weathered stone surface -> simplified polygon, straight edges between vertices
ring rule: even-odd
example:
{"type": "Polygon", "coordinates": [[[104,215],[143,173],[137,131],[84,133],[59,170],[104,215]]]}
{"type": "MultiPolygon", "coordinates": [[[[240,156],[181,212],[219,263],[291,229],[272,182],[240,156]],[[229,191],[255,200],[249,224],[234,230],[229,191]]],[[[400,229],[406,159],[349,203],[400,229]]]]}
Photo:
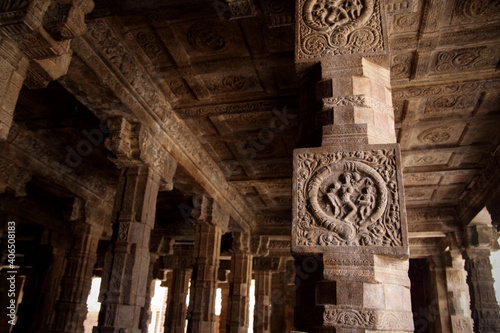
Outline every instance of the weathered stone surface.
{"type": "MultiPolygon", "coordinates": [[[[217,331],[213,302],[218,284],[234,302],[225,302],[218,329],[244,330],[252,318],[247,318],[248,281],[254,273],[258,291],[255,330],[327,332],[411,331],[407,270],[409,252],[412,277],[415,329],[449,332],[496,329],[498,307],[493,298],[486,253],[497,248],[492,227],[477,224],[476,215],[487,206],[498,229],[499,166],[500,82],[498,78],[500,15],[496,1],[448,0],[296,0],[135,1],[101,0],[86,0],[3,1],[0,7],[0,228],[6,234],[9,221],[16,220],[16,293],[24,295],[18,309],[17,331],[82,332],[83,302],[91,276],[103,276],[104,302],[99,332],[146,331],[150,315],[151,281],[166,270],[177,270],[177,298],[168,319],[180,332],[188,316],[190,331],[217,331]],[[230,238],[222,233],[246,234],[249,245],[230,262],[230,238]],[[119,180],[120,169],[146,170],[153,183],[145,187],[143,180],[119,180]],[[192,286],[193,308],[186,315],[183,300],[190,268],[194,273],[192,286]],[[75,231],[82,211],[98,232],[75,231]],[[463,251],[472,307],[467,313],[464,265],[459,253],[463,251]],[[175,256],[173,248],[194,246],[197,255],[175,256]],[[303,159],[293,165],[294,149],[299,148],[303,159]],[[78,209],[71,204],[79,200],[86,204],[78,209]]],[[[8,253],[4,245],[0,256],[6,266],[8,253]]],[[[6,285],[2,269],[2,296],[6,285]]]]}

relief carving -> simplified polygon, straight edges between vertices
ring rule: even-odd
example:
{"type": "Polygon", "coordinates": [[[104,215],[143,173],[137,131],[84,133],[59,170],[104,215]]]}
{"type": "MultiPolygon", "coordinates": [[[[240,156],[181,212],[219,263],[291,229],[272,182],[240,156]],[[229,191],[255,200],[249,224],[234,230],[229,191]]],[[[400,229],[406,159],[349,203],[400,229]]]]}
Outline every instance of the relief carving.
{"type": "Polygon", "coordinates": [[[478,98],[475,94],[468,94],[464,95],[450,96],[445,96],[434,99],[429,99],[426,101],[425,108],[423,112],[424,115],[431,115],[436,114],[447,111],[459,110],[471,108],[475,106],[477,102],[478,98]]]}
{"type": "Polygon", "coordinates": [[[336,55],[373,52],[383,51],[384,47],[381,24],[379,2],[375,0],[303,0],[298,2],[297,8],[299,17],[298,30],[299,46],[297,50],[299,59],[315,58],[336,55]]]}
{"type": "Polygon", "coordinates": [[[497,0],[460,0],[457,5],[455,11],[454,19],[461,21],[467,21],[482,20],[490,18],[495,18],[500,12],[500,6],[497,0]]]}
{"type": "Polygon", "coordinates": [[[500,90],[500,80],[490,79],[492,80],[477,81],[473,81],[462,83],[421,87],[412,87],[401,89],[393,89],[392,93],[393,99],[416,98],[427,96],[432,96],[450,94],[460,94],[480,91],[484,90],[491,91],[500,90]]]}
{"type": "Polygon", "coordinates": [[[459,69],[476,69],[494,66],[496,57],[494,55],[495,51],[486,47],[479,47],[475,48],[471,48],[449,51],[442,51],[437,53],[436,57],[435,70],[438,72],[451,71],[459,69]]]}
{"type": "Polygon", "coordinates": [[[391,70],[391,76],[394,78],[406,78],[410,77],[413,58],[413,54],[404,54],[396,56],[392,59],[391,70]]]}
{"type": "Polygon", "coordinates": [[[371,327],[375,326],[376,321],[376,317],[374,311],[366,311],[355,309],[340,309],[336,308],[334,309],[330,309],[325,311],[323,317],[326,324],[347,326],[354,327],[371,327]]]}
{"type": "Polygon", "coordinates": [[[295,202],[294,209],[294,227],[296,235],[295,246],[363,246],[402,247],[403,243],[396,166],[396,153],[394,149],[380,149],[380,150],[315,154],[311,153],[295,154],[297,193],[294,197],[295,202]]]}
{"type": "Polygon", "coordinates": [[[187,35],[187,38],[190,44],[196,49],[201,52],[212,53],[221,51],[227,47],[227,43],[225,38],[223,34],[223,28],[220,26],[218,26],[204,22],[198,22],[189,28],[187,35]]]}
{"type": "Polygon", "coordinates": [[[276,27],[294,24],[294,6],[293,2],[285,0],[261,0],[261,4],[269,27],[276,27]]]}
{"type": "Polygon", "coordinates": [[[417,138],[420,142],[430,144],[435,144],[442,143],[447,141],[451,138],[451,134],[449,133],[451,129],[447,127],[435,127],[426,130],[419,134],[417,138]]]}

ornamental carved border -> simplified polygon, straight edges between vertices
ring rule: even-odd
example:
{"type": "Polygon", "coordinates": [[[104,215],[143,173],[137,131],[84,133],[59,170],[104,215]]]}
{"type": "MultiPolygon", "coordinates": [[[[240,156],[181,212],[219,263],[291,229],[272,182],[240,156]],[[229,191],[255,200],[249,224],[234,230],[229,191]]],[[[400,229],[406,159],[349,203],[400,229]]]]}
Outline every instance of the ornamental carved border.
{"type": "Polygon", "coordinates": [[[331,56],[340,55],[375,53],[384,52],[386,43],[383,31],[379,0],[298,0],[297,5],[297,21],[296,36],[297,40],[296,47],[296,60],[300,61],[331,56]]]}
{"type": "Polygon", "coordinates": [[[400,152],[397,145],[369,145],[354,151],[335,152],[328,147],[300,149],[294,151],[292,246],[292,252],[343,252],[358,250],[365,252],[383,254],[406,255],[408,250],[406,215],[403,193],[400,152]]]}

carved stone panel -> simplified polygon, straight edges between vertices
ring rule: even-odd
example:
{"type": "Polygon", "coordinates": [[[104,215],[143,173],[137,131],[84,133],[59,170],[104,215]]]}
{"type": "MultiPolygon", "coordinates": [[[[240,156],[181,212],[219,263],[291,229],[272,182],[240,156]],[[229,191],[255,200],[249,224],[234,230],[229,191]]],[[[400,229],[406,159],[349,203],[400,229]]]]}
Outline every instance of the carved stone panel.
{"type": "Polygon", "coordinates": [[[320,58],[328,56],[352,54],[377,53],[385,50],[385,46],[380,11],[380,4],[378,0],[298,0],[296,9],[297,21],[296,36],[298,40],[296,44],[296,60],[300,61],[320,58]]]}
{"type": "Polygon", "coordinates": [[[293,203],[292,252],[341,252],[358,250],[374,253],[407,254],[407,236],[406,215],[402,192],[403,187],[401,174],[398,168],[400,164],[399,150],[396,145],[378,145],[361,148],[355,151],[333,152],[329,147],[294,150],[293,203]]]}

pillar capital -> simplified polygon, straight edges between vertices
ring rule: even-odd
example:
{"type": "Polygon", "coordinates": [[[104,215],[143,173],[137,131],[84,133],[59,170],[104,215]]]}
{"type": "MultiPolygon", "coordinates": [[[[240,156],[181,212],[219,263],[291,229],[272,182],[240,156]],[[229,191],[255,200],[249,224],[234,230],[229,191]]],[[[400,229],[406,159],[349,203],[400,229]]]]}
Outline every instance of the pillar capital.
{"type": "Polygon", "coordinates": [[[252,253],[253,254],[257,256],[266,256],[269,254],[269,250],[270,238],[267,236],[251,236],[250,245],[250,249],[252,253]]]}
{"type": "Polygon", "coordinates": [[[168,255],[164,257],[164,267],[168,269],[192,269],[194,262],[194,249],[193,245],[189,245],[173,244],[173,255],[168,255]]]}
{"type": "Polygon", "coordinates": [[[257,258],[253,258],[253,270],[257,272],[264,271],[272,272],[276,272],[280,269],[281,258],[277,257],[261,257],[257,258]]]}
{"type": "Polygon", "coordinates": [[[230,216],[222,209],[220,205],[211,198],[206,195],[194,195],[193,198],[193,208],[191,212],[191,218],[195,224],[206,223],[217,226],[223,232],[227,232],[229,228],[229,224],[230,216]]]}
{"type": "Polygon", "coordinates": [[[109,150],[115,154],[116,158],[113,158],[114,162],[121,168],[140,166],[147,166],[160,176],[162,190],[171,190],[173,187],[173,177],[176,171],[177,163],[163,148],[150,132],[140,123],[134,123],[129,121],[123,117],[108,118],[107,124],[110,135],[105,141],[105,145],[109,150]]]}
{"type": "Polygon", "coordinates": [[[493,250],[498,248],[498,243],[499,233],[490,225],[478,224],[467,227],[465,234],[465,240],[468,250],[472,253],[474,249],[479,250],[483,249],[489,251],[493,250]]]}

